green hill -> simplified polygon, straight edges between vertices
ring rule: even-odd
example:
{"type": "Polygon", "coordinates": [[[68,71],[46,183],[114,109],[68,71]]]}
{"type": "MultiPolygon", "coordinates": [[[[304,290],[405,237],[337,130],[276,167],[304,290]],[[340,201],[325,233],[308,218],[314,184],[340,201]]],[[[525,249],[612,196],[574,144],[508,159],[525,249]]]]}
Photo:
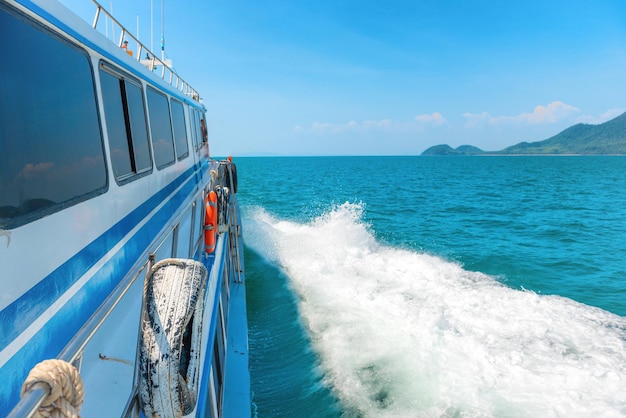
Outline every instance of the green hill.
{"type": "MultiPolygon", "coordinates": [[[[552,137],[542,141],[534,142],[524,142],[508,147],[501,151],[489,152],[489,154],[502,155],[626,155],[626,112],[619,116],[602,124],[594,125],[580,123],[572,126],[552,137]]],[[[485,153],[476,147],[464,146],[453,149],[445,144],[427,148],[421,155],[475,155],[485,153]],[[465,147],[469,147],[469,152],[464,152],[465,147]],[[445,150],[449,153],[440,153],[445,150]]]]}
{"type": "Polygon", "coordinates": [[[452,148],[448,145],[439,145],[428,148],[420,155],[477,155],[485,152],[480,149],[470,145],[464,145],[460,146],[455,149],[452,148]]]}

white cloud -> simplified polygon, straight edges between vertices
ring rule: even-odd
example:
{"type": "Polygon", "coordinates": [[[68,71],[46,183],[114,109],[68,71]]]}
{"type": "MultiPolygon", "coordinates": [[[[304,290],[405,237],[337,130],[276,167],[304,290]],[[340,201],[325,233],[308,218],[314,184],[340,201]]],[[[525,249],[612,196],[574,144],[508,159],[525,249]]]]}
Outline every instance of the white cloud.
{"type": "Polygon", "coordinates": [[[447,122],[445,118],[438,112],[434,112],[433,114],[416,115],[413,121],[393,121],[389,119],[357,121],[353,120],[343,123],[313,122],[309,129],[305,128],[300,125],[293,126],[294,131],[298,132],[309,131],[317,133],[365,132],[379,130],[408,131],[413,130],[417,130],[421,131],[425,125],[438,126],[447,122]]]}
{"type": "Polygon", "coordinates": [[[466,127],[475,127],[483,124],[484,123],[488,122],[491,117],[490,113],[484,112],[476,114],[467,112],[463,114],[463,117],[466,118],[466,127]]]}
{"type": "Polygon", "coordinates": [[[545,106],[541,105],[536,106],[531,113],[524,113],[513,116],[494,116],[486,112],[476,114],[470,113],[464,113],[463,115],[466,119],[466,127],[474,127],[486,123],[490,125],[520,124],[529,125],[549,124],[558,122],[572,117],[580,113],[580,109],[559,101],[555,101],[545,106]]]}
{"type": "Polygon", "coordinates": [[[437,126],[441,125],[447,122],[445,118],[439,112],[435,112],[431,114],[423,114],[415,116],[415,120],[421,124],[431,124],[437,126]]]}
{"type": "Polygon", "coordinates": [[[322,123],[315,121],[311,126],[310,130],[316,132],[343,132],[356,129],[358,126],[357,122],[351,120],[342,124],[322,123]]]}
{"type": "Polygon", "coordinates": [[[616,117],[624,113],[624,110],[619,108],[613,108],[615,109],[610,109],[600,115],[596,116],[590,115],[582,115],[575,120],[579,123],[598,124],[603,123],[616,117]]]}
{"type": "Polygon", "coordinates": [[[382,119],[384,120],[374,121],[376,120],[370,121],[364,121],[362,124],[364,128],[388,128],[392,126],[391,120],[387,119],[382,119]]]}
{"type": "Polygon", "coordinates": [[[532,113],[524,113],[520,115],[511,117],[500,117],[499,119],[505,123],[510,121],[516,123],[539,124],[554,123],[560,120],[568,118],[575,114],[579,113],[580,109],[563,103],[558,101],[554,101],[546,106],[537,105],[532,113]]]}
{"type": "MultiPolygon", "coordinates": [[[[352,131],[357,131],[361,132],[379,129],[387,129],[393,126],[391,119],[383,119],[381,120],[370,120],[359,122],[352,120],[342,123],[313,122],[308,130],[318,133],[338,133],[352,131]]],[[[305,131],[306,129],[299,125],[294,127],[294,131],[305,131]]]]}

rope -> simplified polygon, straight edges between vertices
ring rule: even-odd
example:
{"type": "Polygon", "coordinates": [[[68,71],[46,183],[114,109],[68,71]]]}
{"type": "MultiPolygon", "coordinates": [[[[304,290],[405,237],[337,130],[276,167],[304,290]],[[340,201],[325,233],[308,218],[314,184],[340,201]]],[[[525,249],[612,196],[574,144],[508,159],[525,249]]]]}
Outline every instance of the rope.
{"type": "Polygon", "coordinates": [[[32,417],[41,418],[79,418],[79,413],[83,403],[84,397],[84,386],[80,375],[77,369],[71,364],[62,360],[45,360],[38,364],[32,369],[23,385],[21,394],[22,398],[32,387],[35,383],[46,383],[49,387],[49,392],[47,397],[43,400],[39,409],[32,417]]]}

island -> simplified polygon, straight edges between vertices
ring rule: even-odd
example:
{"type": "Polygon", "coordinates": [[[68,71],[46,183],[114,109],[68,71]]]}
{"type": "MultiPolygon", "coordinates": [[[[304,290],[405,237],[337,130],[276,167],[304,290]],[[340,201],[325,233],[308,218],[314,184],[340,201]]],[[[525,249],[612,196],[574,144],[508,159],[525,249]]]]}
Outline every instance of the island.
{"type": "Polygon", "coordinates": [[[484,151],[474,146],[464,145],[454,148],[445,144],[433,146],[425,150],[421,155],[426,156],[459,155],[626,155],[626,112],[619,116],[602,124],[594,125],[580,123],[567,128],[553,137],[538,142],[522,142],[499,151],[484,151]]]}

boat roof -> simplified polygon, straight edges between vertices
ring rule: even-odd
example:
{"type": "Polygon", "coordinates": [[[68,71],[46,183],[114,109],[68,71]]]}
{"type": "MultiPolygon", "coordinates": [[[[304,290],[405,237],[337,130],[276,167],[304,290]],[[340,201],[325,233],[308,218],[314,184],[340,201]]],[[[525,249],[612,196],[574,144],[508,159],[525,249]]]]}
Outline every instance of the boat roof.
{"type": "Polygon", "coordinates": [[[196,107],[203,107],[199,93],[173,69],[169,60],[162,60],[135,37],[135,35],[114,18],[106,9],[95,0],[90,0],[93,4],[94,20],[91,25],[56,0],[12,0],[20,5],[34,17],[55,32],[61,31],[73,38],[78,43],[96,52],[135,76],[158,86],[172,95],[196,107]],[[106,37],[103,33],[97,30],[103,25],[99,23],[104,21],[104,16],[115,23],[120,34],[119,44],[106,37]],[[122,46],[124,40],[130,41],[130,45],[137,48],[134,56],[129,55],[122,46]],[[140,60],[141,54],[147,54],[152,58],[140,60]],[[148,67],[153,68],[152,72],[148,67]]]}

